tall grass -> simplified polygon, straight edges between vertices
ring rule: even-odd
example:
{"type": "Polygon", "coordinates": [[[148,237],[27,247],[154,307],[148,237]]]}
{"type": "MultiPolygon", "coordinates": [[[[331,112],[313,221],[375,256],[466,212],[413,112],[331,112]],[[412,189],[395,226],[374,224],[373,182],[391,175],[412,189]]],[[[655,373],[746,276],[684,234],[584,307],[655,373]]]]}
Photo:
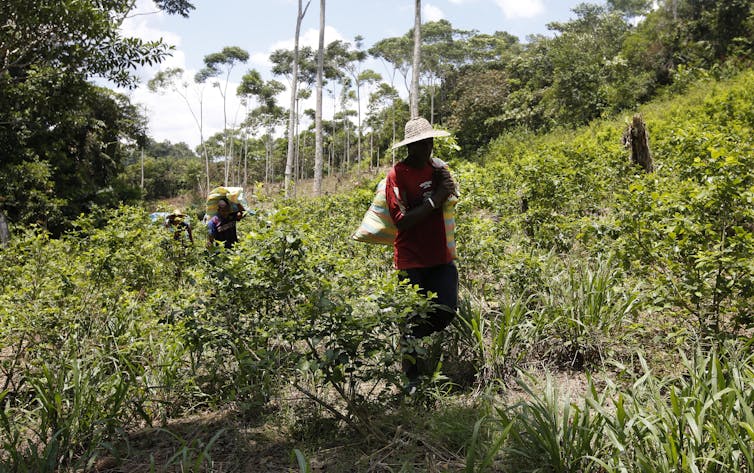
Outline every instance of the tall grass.
{"type": "Polygon", "coordinates": [[[603,462],[607,471],[666,472],[703,472],[754,471],[754,413],[754,368],[752,355],[735,345],[730,345],[719,351],[697,351],[694,356],[683,360],[683,370],[677,377],[663,380],[654,376],[645,363],[645,374],[626,390],[617,392],[612,407],[594,401],[590,402],[605,420],[613,454],[603,462]]]}
{"type": "Polygon", "coordinates": [[[604,419],[594,414],[594,409],[585,400],[579,404],[573,403],[567,398],[562,398],[552,379],[548,376],[543,390],[536,389],[529,383],[520,380],[519,385],[529,398],[509,408],[501,408],[497,410],[502,426],[510,431],[508,437],[509,441],[503,446],[502,453],[509,467],[508,471],[525,472],[540,472],[544,471],[556,473],[583,472],[601,472],[601,467],[595,459],[605,447],[605,439],[603,433],[604,419]]]}
{"type": "Polygon", "coordinates": [[[501,433],[506,433],[506,442],[499,448],[508,472],[548,472],[669,473],[673,472],[696,473],[753,472],[754,467],[754,357],[743,343],[730,343],[719,350],[704,351],[700,349],[691,357],[683,359],[677,376],[663,379],[655,375],[642,358],[644,373],[623,388],[607,380],[601,392],[590,378],[586,392],[580,401],[574,402],[560,394],[549,376],[543,389],[534,388],[532,381],[519,384],[528,397],[516,405],[497,409],[501,433]]]}
{"type": "Polygon", "coordinates": [[[531,331],[530,313],[527,300],[519,299],[501,301],[499,308],[493,309],[481,301],[468,298],[461,302],[459,309],[459,331],[471,352],[470,357],[474,364],[478,379],[483,385],[508,377],[515,369],[526,353],[531,331]]]}
{"type": "Polygon", "coordinates": [[[638,311],[639,293],[638,288],[625,288],[621,272],[610,260],[599,257],[593,262],[573,263],[547,281],[547,286],[538,293],[539,310],[533,314],[540,337],[540,343],[546,357],[576,368],[603,362],[609,357],[610,351],[615,345],[615,338],[623,335],[626,324],[638,311]]]}

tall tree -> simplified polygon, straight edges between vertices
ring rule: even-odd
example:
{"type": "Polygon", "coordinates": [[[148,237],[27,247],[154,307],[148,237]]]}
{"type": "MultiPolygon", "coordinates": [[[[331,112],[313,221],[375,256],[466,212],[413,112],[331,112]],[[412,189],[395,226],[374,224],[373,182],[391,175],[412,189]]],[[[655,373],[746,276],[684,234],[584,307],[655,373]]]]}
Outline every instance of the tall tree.
{"type": "Polygon", "coordinates": [[[475,32],[455,29],[447,19],[425,23],[422,27],[421,36],[422,47],[421,56],[421,73],[425,78],[426,90],[429,95],[429,123],[435,123],[435,104],[437,92],[441,83],[445,80],[448,75],[466,62],[469,55],[467,44],[468,38],[472,36],[475,32]]]}
{"type": "Polygon", "coordinates": [[[180,96],[186,104],[199,132],[201,152],[205,163],[205,193],[210,190],[210,160],[204,137],[203,104],[203,89],[194,90],[198,104],[198,110],[195,110],[189,97],[189,82],[183,78],[184,71],[180,68],[169,68],[163,71],[159,71],[153,78],[148,81],[148,88],[151,92],[160,93],[167,88],[180,96]]]}
{"type": "Polygon", "coordinates": [[[245,117],[241,126],[244,131],[244,175],[243,182],[244,188],[248,182],[248,133],[251,126],[252,122],[248,120],[249,112],[249,103],[251,99],[260,97],[264,83],[258,71],[254,70],[250,70],[242,77],[241,82],[238,87],[236,93],[241,99],[245,107],[245,117]]]}
{"type": "MultiPolygon", "coordinates": [[[[411,90],[408,75],[411,70],[412,62],[412,53],[411,38],[405,35],[401,36],[388,38],[379,41],[370,48],[369,53],[373,56],[392,66],[393,70],[390,77],[394,77],[396,71],[400,72],[404,82],[404,87],[409,94],[411,90]]],[[[392,78],[390,85],[395,86],[392,78]]]]}
{"type": "Polygon", "coordinates": [[[359,34],[355,39],[355,49],[349,50],[347,55],[348,59],[345,64],[345,68],[352,80],[355,88],[357,107],[357,161],[361,162],[361,103],[361,86],[364,81],[374,81],[375,72],[369,70],[369,74],[363,75],[359,65],[366,59],[367,53],[362,49],[363,39],[359,34]]]}
{"type": "MultiPolygon", "coordinates": [[[[607,11],[603,6],[583,4],[573,9],[578,19],[565,23],[550,23],[547,28],[561,33],[551,41],[548,56],[553,66],[553,84],[550,91],[552,114],[558,121],[565,124],[580,125],[611,111],[612,104],[617,96],[623,93],[613,88],[628,82],[630,71],[622,67],[623,62],[619,56],[624,39],[630,27],[619,13],[607,11]]],[[[636,101],[621,99],[624,106],[631,106],[636,101]]]]}
{"type": "Polygon", "coordinates": [[[411,84],[410,103],[410,112],[411,118],[419,117],[419,82],[421,62],[421,0],[415,0],[414,33],[413,58],[412,80],[411,84]]]}
{"type": "Polygon", "coordinates": [[[652,4],[655,3],[651,0],[607,0],[607,4],[612,10],[619,11],[628,18],[633,18],[645,15],[652,9],[652,4]]]}
{"type": "Polygon", "coordinates": [[[196,74],[196,82],[203,83],[210,78],[218,77],[225,71],[224,84],[217,81],[212,84],[219,89],[223,102],[223,132],[225,136],[224,142],[224,155],[225,159],[224,174],[224,185],[228,186],[229,171],[232,161],[232,154],[229,148],[231,141],[228,136],[227,117],[227,89],[233,67],[238,63],[245,63],[249,58],[248,52],[239,47],[233,46],[223,48],[221,52],[214,53],[207,55],[204,59],[205,67],[196,74]]]}
{"type": "MultiPolygon", "coordinates": [[[[339,115],[337,109],[338,105],[343,106],[343,101],[336,99],[344,94],[343,89],[350,87],[350,80],[344,72],[349,59],[349,45],[346,41],[336,40],[328,44],[325,53],[324,75],[329,80],[334,80],[340,84],[341,90],[339,94],[335,86],[328,90],[333,99],[333,109],[332,132],[330,173],[336,161],[336,143],[335,139],[337,122],[336,115],[340,118],[343,114],[339,115]]],[[[344,148],[344,156],[340,163],[346,162],[346,153],[344,148]]],[[[347,124],[344,121],[344,133],[347,128],[347,124]]]]}
{"type": "MultiPolygon", "coordinates": [[[[390,86],[394,88],[395,71],[399,71],[403,79],[405,88],[410,95],[410,88],[407,77],[411,67],[411,49],[409,39],[405,36],[388,38],[377,42],[370,48],[369,53],[373,56],[382,60],[384,63],[392,65],[392,71],[390,75],[390,86]]],[[[393,112],[390,117],[392,126],[392,142],[396,142],[396,116],[393,112]]],[[[397,93],[391,97],[395,98],[391,104],[391,109],[395,113],[395,101],[399,96],[397,93]]],[[[395,149],[391,149],[392,162],[395,163],[395,149]]]]}
{"type": "Polygon", "coordinates": [[[322,191],[323,153],[323,139],[322,116],[323,94],[324,61],[325,45],[325,14],[326,0],[320,0],[319,37],[317,55],[316,101],[315,112],[315,151],[314,174],[314,192],[317,196],[321,195],[322,191]]]}
{"type": "Polygon", "coordinates": [[[369,86],[380,82],[382,79],[381,75],[370,69],[367,69],[358,74],[355,79],[356,89],[357,111],[358,142],[357,155],[359,162],[361,161],[362,147],[361,143],[363,134],[361,112],[361,90],[362,86],[369,86]]]}
{"type": "Polygon", "coordinates": [[[283,123],[285,114],[284,110],[277,105],[276,96],[285,90],[285,86],[281,83],[275,80],[271,80],[264,83],[255,94],[261,105],[255,109],[247,116],[246,121],[262,126],[266,129],[265,150],[265,162],[264,181],[266,185],[274,180],[274,139],[273,134],[276,127],[283,123]]]}
{"type": "Polygon", "coordinates": [[[301,24],[311,0],[307,0],[306,7],[302,8],[302,0],[298,0],[298,7],[295,34],[292,69],[291,96],[289,115],[288,134],[288,148],[286,162],[284,181],[284,191],[285,197],[290,197],[291,193],[291,180],[293,172],[294,150],[295,145],[294,140],[296,117],[296,112],[295,108],[297,97],[299,46],[299,40],[301,24]]]}
{"type": "MultiPolygon", "coordinates": [[[[367,122],[370,126],[372,130],[372,135],[376,134],[378,138],[376,145],[377,145],[378,153],[380,148],[388,148],[391,142],[395,142],[395,111],[394,106],[399,97],[398,91],[392,85],[382,82],[374,92],[370,95],[368,109],[367,122]]],[[[379,153],[376,165],[379,166],[379,153]]]]}

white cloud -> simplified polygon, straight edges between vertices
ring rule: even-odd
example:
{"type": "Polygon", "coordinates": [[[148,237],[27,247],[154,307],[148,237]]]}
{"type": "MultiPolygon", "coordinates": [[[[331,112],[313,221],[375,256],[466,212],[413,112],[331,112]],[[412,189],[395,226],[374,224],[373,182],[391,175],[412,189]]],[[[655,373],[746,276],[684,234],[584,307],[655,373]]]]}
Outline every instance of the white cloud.
{"type": "MultiPolygon", "coordinates": [[[[203,135],[205,139],[223,130],[223,103],[219,90],[210,84],[201,85],[194,84],[192,78],[195,71],[187,71],[186,76],[189,86],[187,90],[182,89],[181,93],[185,94],[185,100],[178,92],[168,91],[153,94],[144,86],[140,86],[130,94],[133,102],[147,106],[148,126],[150,136],[157,141],[169,140],[174,143],[183,141],[193,147],[200,144],[199,126],[196,120],[202,119],[203,135]],[[201,109],[202,117],[198,117],[201,109]]],[[[229,82],[227,104],[228,126],[238,125],[242,117],[240,100],[234,95],[237,83],[229,82]]]]}
{"type": "MultiPolygon", "coordinates": [[[[189,103],[198,119],[200,104],[203,109],[203,134],[205,138],[223,129],[223,104],[219,91],[210,84],[204,86],[193,84],[193,78],[197,71],[186,67],[186,53],[181,49],[182,39],[178,34],[160,28],[166,15],[156,10],[151,0],[139,0],[135,9],[121,27],[124,36],[138,37],[147,40],[157,40],[161,38],[166,43],[175,46],[170,56],[165,58],[159,65],[141,67],[135,73],[141,80],[140,85],[132,90],[119,90],[130,97],[132,103],[145,108],[148,119],[148,130],[151,137],[158,141],[169,140],[174,143],[184,142],[195,148],[200,142],[199,128],[189,108],[189,103]],[[189,85],[188,90],[182,90],[186,96],[185,100],[179,93],[168,90],[153,93],[148,90],[147,83],[157,72],[170,68],[180,68],[184,70],[184,79],[189,85]]],[[[228,83],[229,94],[227,106],[229,116],[228,121],[232,122],[241,102],[234,96],[237,83],[228,83]]]]}
{"type": "Polygon", "coordinates": [[[429,4],[425,4],[423,7],[423,14],[422,22],[427,21],[431,22],[440,20],[446,17],[441,9],[433,5],[429,4]]]}
{"type": "MultiPolygon", "coordinates": [[[[269,72],[273,65],[269,58],[272,52],[279,49],[292,50],[295,43],[294,38],[279,41],[272,44],[267,51],[254,52],[250,54],[250,58],[249,62],[251,66],[260,69],[265,72],[269,72]]],[[[308,46],[314,49],[318,49],[319,35],[319,30],[316,28],[311,28],[304,31],[301,35],[299,41],[300,47],[308,46]]],[[[347,41],[336,29],[330,26],[325,26],[325,44],[338,40],[347,41]]]]}
{"type": "Polygon", "coordinates": [[[166,13],[156,8],[154,4],[149,0],[138,0],[136,8],[131,13],[127,19],[125,19],[121,26],[121,30],[125,36],[129,36],[138,37],[147,40],[158,40],[162,38],[167,44],[171,44],[176,46],[180,46],[181,40],[180,36],[168,31],[159,28],[159,26],[166,18],[166,13]]]}
{"type": "Polygon", "coordinates": [[[269,58],[270,56],[270,52],[251,52],[249,60],[249,64],[253,67],[259,68],[267,70],[271,69],[273,65],[269,58]]]}
{"type": "MultiPolygon", "coordinates": [[[[315,49],[318,47],[319,37],[319,28],[308,28],[300,34],[299,41],[300,47],[308,46],[315,49]]],[[[295,42],[294,38],[279,41],[272,44],[266,54],[269,56],[269,54],[278,49],[286,49],[291,50],[294,48],[295,42]]],[[[325,26],[325,44],[328,44],[333,41],[338,40],[345,40],[345,38],[334,28],[330,26],[325,26]]]]}
{"type": "Polygon", "coordinates": [[[532,18],[544,12],[544,6],[542,0],[495,0],[498,5],[507,19],[511,19],[532,18]]]}

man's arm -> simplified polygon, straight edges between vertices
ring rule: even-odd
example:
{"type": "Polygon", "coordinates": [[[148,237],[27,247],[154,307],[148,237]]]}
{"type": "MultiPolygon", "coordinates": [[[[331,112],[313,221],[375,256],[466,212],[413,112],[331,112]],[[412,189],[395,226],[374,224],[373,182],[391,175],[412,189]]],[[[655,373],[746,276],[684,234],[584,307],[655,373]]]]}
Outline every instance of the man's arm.
{"type": "MultiPolygon", "coordinates": [[[[393,194],[386,195],[391,214],[396,226],[399,231],[411,228],[423,221],[434,211],[441,211],[442,205],[455,190],[455,184],[446,169],[440,180],[437,188],[433,193],[431,197],[427,199],[420,205],[409,210],[404,213],[399,207],[397,203],[397,197],[393,194]]],[[[391,193],[395,183],[389,178],[386,184],[386,193],[391,193]]]]}
{"type": "Polygon", "coordinates": [[[408,211],[402,214],[402,217],[395,222],[399,231],[405,230],[413,227],[427,218],[437,208],[433,208],[429,202],[429,200],[425,200],[423,204],[408,211]]]}
{"type": "Polygon", "coordinates": [[[208,231],[208,235],[207,248],[212,248],[215,239],[214,236],[216,229],[215,225],[212,219],[211,218],[207,224],[208,231]]]}

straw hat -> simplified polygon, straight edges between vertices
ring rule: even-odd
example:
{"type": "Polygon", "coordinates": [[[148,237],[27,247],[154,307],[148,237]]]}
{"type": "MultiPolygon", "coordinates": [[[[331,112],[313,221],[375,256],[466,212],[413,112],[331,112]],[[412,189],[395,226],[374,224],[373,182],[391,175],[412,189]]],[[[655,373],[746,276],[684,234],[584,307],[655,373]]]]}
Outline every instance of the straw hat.
{"type": "Polygon", "coordinates": [[[446,131],[433,129],[430,123],[425,119],[421,117],[417,117],[409,120],[405,126],[404,140],[401,141],[392,146],[393,149],[415,142],[430,138],[447,136],[451,135],[446,131]]]}

